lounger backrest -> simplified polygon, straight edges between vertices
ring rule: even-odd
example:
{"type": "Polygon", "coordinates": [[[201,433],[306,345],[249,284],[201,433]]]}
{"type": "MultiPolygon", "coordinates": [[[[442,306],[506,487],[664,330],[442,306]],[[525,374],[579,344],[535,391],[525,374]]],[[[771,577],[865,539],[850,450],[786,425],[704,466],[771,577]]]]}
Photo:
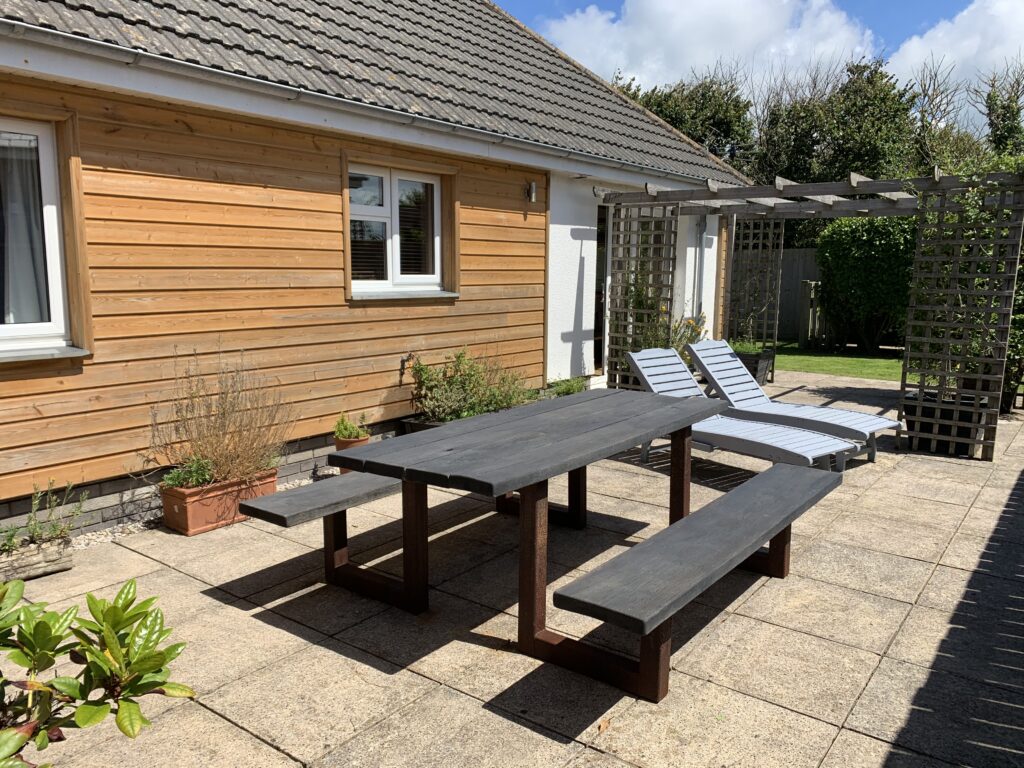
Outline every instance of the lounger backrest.
{"type": "Polygon", "coordinates": [[[703,392],[686,365],[675,349],[647,349],[627,354],[631,368],[646,389],[654,393],[676,397],[705,397],[703,392]]]}
{"type": "Polygon", "coordinates": [[[741,408],[770,403],[770,401],[749,371],[725,340],[705,340],[687,346],[696,366],[718,395],[724,399],[733,407],[741,408]]]}

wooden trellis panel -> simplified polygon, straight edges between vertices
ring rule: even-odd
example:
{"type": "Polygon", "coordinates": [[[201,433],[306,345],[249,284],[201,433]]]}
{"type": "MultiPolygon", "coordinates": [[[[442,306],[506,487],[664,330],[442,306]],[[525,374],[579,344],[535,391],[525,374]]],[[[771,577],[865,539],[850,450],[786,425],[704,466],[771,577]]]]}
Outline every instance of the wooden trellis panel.
{"type": "Polygon", "coordinates": [[[777,344],[781,286],[784,219],[739,219],[735,222],[730,275],[728,339],[756,342],[767,348],[774,348],[777,344]]]}
{"type": "Polygon", "coordinates": [[[675,205],[637,206],[615,205],[612,212],[610,255],[610,287],[608,301],[608,385],[615,388],[638,389],[639,385],[629,369],[626,353],[648,347],[665,346],[669,340],[678,220],[675,205]]]}
{"type": "Polygon", "coordinates": [[[935,192],[920,194],[917,218],[918,230],[908,315],[900,410],[911,449],[976,457],[979,447],[983,459],[992,461],[1020,251],[1024,208],[1024,186],[1018,183],[991,185],[967,192],[935,192]]]}

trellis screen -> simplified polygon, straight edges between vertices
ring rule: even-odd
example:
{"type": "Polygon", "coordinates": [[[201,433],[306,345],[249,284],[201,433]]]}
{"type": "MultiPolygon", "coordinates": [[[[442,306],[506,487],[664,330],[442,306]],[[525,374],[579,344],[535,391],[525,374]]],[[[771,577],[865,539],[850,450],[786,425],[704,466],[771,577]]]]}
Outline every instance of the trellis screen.
{"type": "Polygon", "coordinates": [[[777,343],[782,267],[784,219],[745,219],[739,218],[735,221],[730,279],[728,336],[730,340],[755,342],[764,347],[774,348],[777,343]]]}
{"type": "Polygon", "coordinates": [[[988,184],[972,190],[923,192],[919,195],[917,244],[914,260],[908,316],[900,411],[910,448],[957,455],[976,455],[980,447],[982,459],[992,460],[1012,312],[1024,216],[1024,188],[1019,179],[1013,184],[988,184]]]}
{"type": "Polygon", "coordinates": [[[678,219],[676,205],[637,206],[615,205],[611,225],[610,264],[610,284],[608,300],[608,386],[617,388],[638,389],[639,385],[629,369],[626,353],[644,348],[665,346],[669,341],[678,219]]]}

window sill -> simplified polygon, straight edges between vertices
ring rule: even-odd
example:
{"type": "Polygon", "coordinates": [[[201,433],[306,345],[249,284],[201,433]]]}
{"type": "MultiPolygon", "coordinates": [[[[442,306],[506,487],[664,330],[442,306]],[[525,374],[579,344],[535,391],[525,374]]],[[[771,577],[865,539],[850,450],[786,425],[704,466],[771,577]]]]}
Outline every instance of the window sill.
{"type": "Polygon", "coordinates": [[[91,355],[91,351],[71,346],[59,347],[33,348],[20,349],[0,350],[0,364],[18,362],[84,358],[91,355]]]}
{"type": "Polygon", "coordinates": [[[351,302],[380,301],[435,300],[457,300],[460,296],[459,292],[455,292],[432,289],[431,290],[409,291],[392,291],[360,292],[352,295],[351,302]]]}

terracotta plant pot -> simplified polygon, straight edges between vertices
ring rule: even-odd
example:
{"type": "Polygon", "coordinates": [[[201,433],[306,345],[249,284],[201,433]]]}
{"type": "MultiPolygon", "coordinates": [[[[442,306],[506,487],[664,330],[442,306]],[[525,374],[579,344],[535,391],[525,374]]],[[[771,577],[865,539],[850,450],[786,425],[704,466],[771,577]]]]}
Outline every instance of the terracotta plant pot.
{"type": "MultiPolygon", "coordinates": [[[[358,438],[334,438],[335,447],[337,451],[341,451],[367,444],[371,438],[368,434],[367,436],[358,438]]],[[[347,469],[339,469],[338,474],[346,474],[352,470],[347,469]]]]}
{"type": "Polygon", "coordinates": [[[71,541],[67,537],[35,544],[26,544],[12,552],[0,555],[0,580],[5,582],[15,579],[25,580],[72,569],[73,564],[71,541]]]}
{"type": "Polygon", "coordinates": [[[165,525],[173,530],[191,536],[248,519],[239,513],[238,508],[240,501],[276,492],[277,469],[272,469],[258,476],[251,481],[225,481],[198,488],[183,488],[161,487],[161,496],[163,504],[165,525]]]}

